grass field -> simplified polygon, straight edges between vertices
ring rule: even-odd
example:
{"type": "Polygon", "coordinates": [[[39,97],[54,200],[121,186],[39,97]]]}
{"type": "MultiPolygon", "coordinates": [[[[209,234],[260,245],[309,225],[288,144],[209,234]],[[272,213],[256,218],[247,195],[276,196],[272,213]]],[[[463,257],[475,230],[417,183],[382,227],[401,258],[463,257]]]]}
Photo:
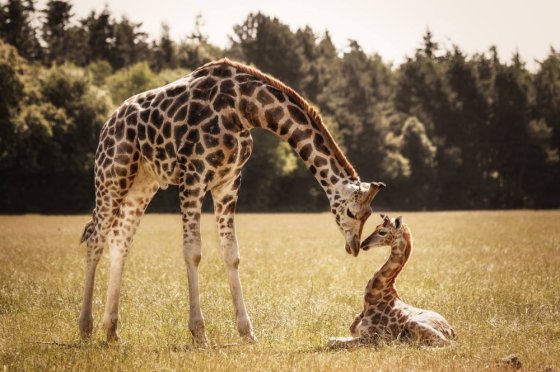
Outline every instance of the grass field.
{"type": "MultiPolygon", "coordinates": [[[[363,252],[355,259],[344,252],[342,237],[329,214],[247,214],[238,216],[237,228],[241,249],[241,277],[247,305],[259,344],[242,343],[236,333],[231,301],[212,216],[203,216],[203,258],[201,264],[201,301],[211,348],[199,350],[193,346],[188,328],[188,305],[186,272],[182,257],[180,215],[147,215],[142,222],[124,273],[121,310],[120,344],[105,344],[101,325],[107,280],[107,259],[98,268],[94,306],[95,329],[93,341],[80,343],[77,324],[85,270],[85,248],[77,243],[87,216],[60,217],[28,216],[0,217],[0,370],[70,369],[75,370],[307,370],[467,370],[496,369],[495,360],[517,352],[525,370],[558,370],[560,364],[560,212],[510,211],[499,212],[404,213],[404,220],[411,228],[416,243],[410,261],[397,282],[401,297],[410,304],[438,311],[454,326],[459,338],[456,347],[435,349],[395,343],[375,348],[367,347],[350,350],[329,351],[324,348],[330,336],[347,336],[350,323],[361,309],[363,287],[388,254],[388,249],[363,252]]],[[[368,234],[379,219],[375,214],[367,223],[364,234],[368,234]]]]}

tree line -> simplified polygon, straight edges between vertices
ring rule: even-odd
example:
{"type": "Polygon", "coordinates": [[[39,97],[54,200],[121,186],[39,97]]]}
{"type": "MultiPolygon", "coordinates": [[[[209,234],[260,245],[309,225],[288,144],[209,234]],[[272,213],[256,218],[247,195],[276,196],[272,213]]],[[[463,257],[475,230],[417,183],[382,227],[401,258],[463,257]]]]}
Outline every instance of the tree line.
{"type": "MultiPolygon", "coordinates": [[[[150,38],[142,29],[142,25],[123,16],[117,20],[108,7],[78,19],[73,13],[71,1],[49,0],[43,9],[37,9],[33,0],[0,0],[0,192],[0,213],[38,212],[47,213],[87,212],[93,205],[93,160],[100,129],[112,110],[132,94],[171,82],[210,60],[226,57],[251,64],[287,83],[317,107],[329,128],[363,180],[385,181],[389,186],[375,204],[392,209],[560,208],[560,54],[553,49],[533,73],[517,53],[503,63],[495,47],[470,56],[455,45],[450,49],[441,48],[429,30],[419,40],[419,48],[399,66],[386,63],[379,55],[365,53],[357,41],[350,40],[342,52],[335,47],[328,32],[318,34],[308,26],[294,31],[279,19],[254,12],[233,28],[227,49],[209,43],[202,17],[196,17],[191,33],[178,42],[171,39],[169,27],[163,23],[159,38],[150,38]]],[[[324,210],[327,205],[318,185],[288,145],[267,132],[254,130],[255,150],[245,169],[239,209],[257,211],[282,210],[324,210]]],[[[155,199],[151,209],[162,211],[177,210],[176,196],[168,191],[155,199]]]]}

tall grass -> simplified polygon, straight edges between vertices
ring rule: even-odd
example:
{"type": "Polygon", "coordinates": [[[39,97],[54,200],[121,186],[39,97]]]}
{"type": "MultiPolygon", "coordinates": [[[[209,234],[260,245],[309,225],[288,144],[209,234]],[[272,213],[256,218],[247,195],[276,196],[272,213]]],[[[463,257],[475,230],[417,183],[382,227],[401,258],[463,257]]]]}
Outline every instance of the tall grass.
{"type": "MultiPolygon", "coordinates": [[[[193,347],[188,327],[188,301],[186,272],[181,253],[181,220],[179,215],[149,215],[144,218],[125,269],[121,303],[120,344],[105,344],[101,325],[107,280],[107,259],[98,268],[94,306],[95,329],[93,341],[80,343],[77,325],[85,268],[85,248],[77,243],[86,217],[54,217],[32,216],[0,217],[0,369],[15,370],[71,369],[76,370],[167,370],[171,369],[224,370],[348,369],[353,370],[464,370],[497,369],[496,360],[512,353],[518,353],[524,367],[530,370],[542,370],[550,366],[560,367],[560,212],[510,211],[495,212],[406,213],[403,220],[411,227],[415,244],[411,259],[396,282],[402,298],[415,306],[436,310],[447,318],[458,334],[458,344],[452,348],[434,349],[396,343],[350,350],[328,351],[325,347],[329,336],[349,336],[348,328],[356,313],[361,310],[363,288],[372,274],[388,255],[389,249],[362,252],[357,259],[345,254],[342,238],[329,214],[247,214],[237,216],[237,227],[241,250],[241,276],[246,301],[259,343],[254,345],[242,342],[236,333],[230,296],[212,215],[203,215],[203,257],[200,268],[201,302],[211,347],[206,350],[193,347]]],[[[380,218],[373,216],[363,231],[368,235],[380,218]]]]}

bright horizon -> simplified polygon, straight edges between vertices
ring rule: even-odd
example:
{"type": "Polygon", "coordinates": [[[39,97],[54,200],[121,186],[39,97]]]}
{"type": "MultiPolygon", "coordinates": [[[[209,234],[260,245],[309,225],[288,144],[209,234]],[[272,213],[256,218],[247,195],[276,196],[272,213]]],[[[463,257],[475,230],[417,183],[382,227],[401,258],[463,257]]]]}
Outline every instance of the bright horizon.
{"type": "MultiPolygon", "coordinates": [[[[196,15],[201,13],[205,23],[203,29],[210,42],[221,47],[229,46],[229,38],[233,33],[233,26],[242,22],[250,12],[259,12],[275,17],[295,30],[308,24],[319,36],[328,30],[338,50],[345,50],[349,39],[357,40],[367,54],[378,53],[387,62],[401,63],[421,45],[424,33],[429,28],[442,48],[450,49],[455,43],[467,54],[486,52],[491,45],[497,45],[501,60],[508,61],[517,50],[529,69],[534,70],[537,66],[535,60],[542,60],[549,54],[550,48],[560,49],[560,23],[556,18],[560,11],[560,2],[534,0],[528,5],[526,1],[510,0],[455,2],[440,0],[429,0],[422,2],[412,0],[380,1],[368,1],[348,0],[344,2],[315,0],[301,1],[285,0],[280,2],[249,0],[239,1],[233,6],[223,0],[212,0],[189,2],[178,0],[161,0],[158,8],[150,0],[112,0],[106,3],[92,0],[73,1],[75,17],[84,17],[92,10],[101,11],[106,4],[116,18],[126,15],[131,21],[142,22],[142,30],[148,33],[151,40],[160,37],[162,21],[170,26],[172,39],[179,41],[192,32],[196,15]]],[[[44,6],[47,0],[40,0],[37,5],[38,9],[44,6]]]]}

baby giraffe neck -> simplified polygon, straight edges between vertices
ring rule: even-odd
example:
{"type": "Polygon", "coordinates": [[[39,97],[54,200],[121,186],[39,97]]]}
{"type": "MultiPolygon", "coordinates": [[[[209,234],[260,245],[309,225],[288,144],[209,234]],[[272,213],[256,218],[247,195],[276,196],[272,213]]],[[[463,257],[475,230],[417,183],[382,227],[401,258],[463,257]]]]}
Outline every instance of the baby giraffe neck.
{"type": "Polygon", "coordinates": [[[406,263],[410,255],[412,248],[412,237],[407,226],[403,224],[402,231],[402,235],[396,238],[391,247],[391,254],[383,266],[377,271],[369,282],[366,288],[365,300],[369,303],[379,302],[381,300],[387,301],[393,298],[399,298],[397,291],[394,285],[396,278],[406,263]]]}

